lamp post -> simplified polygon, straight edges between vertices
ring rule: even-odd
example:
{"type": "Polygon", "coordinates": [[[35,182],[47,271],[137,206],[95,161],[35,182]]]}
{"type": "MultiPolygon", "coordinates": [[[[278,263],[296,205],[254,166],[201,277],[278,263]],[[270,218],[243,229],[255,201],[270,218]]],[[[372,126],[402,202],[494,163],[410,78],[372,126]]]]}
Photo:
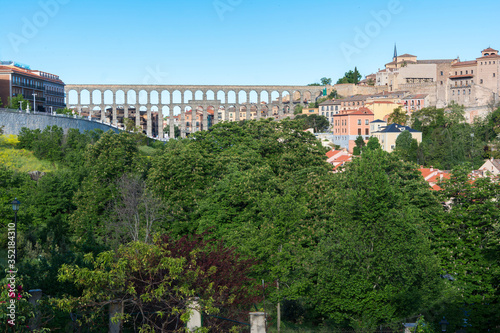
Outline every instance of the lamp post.
{"type": "Polygon", "coordinates": [[[33,94],[32,93],[34,102],[33,111],[36,112],[36,95],[38,94],[34,93],[33,94]]]}
{"type": "Polygon", "coordinates": [[[445,318],[444,316],[443,318],[440,322],[439,324],[441,325],[441,330],[442,332],[446,332],[447,330],[447,326],[449,323],[445,318]]]}
{"type": "Polygon", "coordinates": [[[12,208],[14,212],[15,216],[15,245],[14,243],[15,249],[15,261],[17,265],[17,212],[19,209],[21,203],[15,198],[12,202],[12,208]]]}

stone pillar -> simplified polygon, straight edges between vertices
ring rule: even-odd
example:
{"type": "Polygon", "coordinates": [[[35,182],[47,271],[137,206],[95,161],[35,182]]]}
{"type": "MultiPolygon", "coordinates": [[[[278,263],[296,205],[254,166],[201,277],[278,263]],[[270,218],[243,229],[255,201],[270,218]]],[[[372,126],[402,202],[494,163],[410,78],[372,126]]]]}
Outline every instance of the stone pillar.
{"type": "Polygon", "coordinates": [[[152,113],[151,109],[152,105],[148,103],[147,106],[147,124],[146,129],[147,127],[146,134],[148,137],[152,137],[152,113]]]}
{"type": "Polygon", "coordinates": [[[135,107],[135,126],[141,128],[141,132],[142,131],[140,117],[140,105],[136,104],[135,107]]]}
{"type": "Polygon", "coordinates": [[[124,104],[123,106],[124,110],[124,120],[128,118],[128,105],[124,104]]]}
{"type": "Polygon", "coordinates": [[[266,331],[266,314],[263,312],[251,312],[250,315],[250,333],[265,333],[266,331]]]}
{"type": "Polygon", "coordinates": [[[241,105],[240,104],[236,104],[235,106],[235,110],[234,121],[239,121],[240,117],[240,109],[241,105]]]}
{"type": "Polygon", "coordinates": [[[114,104],[112,106],[112,124],[115,126],[117,126],[117,106],[118,105],[114,104]]]}
{"type": "Polygon", "coordinates": [[[181,138],[186,138],[186,130],[185,113],[184,107],[181,103],[180,123],[181,138]]]}
{"type": "Polygon", "coordinates": [[[224,113],[225,112],[224,122],[225,121],[229,121],[229,106],[230,105],[226,104],[225,109],[224,113]]]}
{"type": "Polygon", "coordinates": [[[115,302],[110,303],[109,310],[109,333],[120,333],[121,329],[121,321],[112,321],[112,318],[116,315],[123,313],[123,303],[118,301],[113,301],[115,302]]]}
{"type": "Polygon", "coordinates": [[[248,103],[247,102],[246,111],[246,120],[250,120],[251,118],[251,108],[252,104],[248,103]]]}
{"type": "Polygon", "coordinates": [[[164,125],[163,116],[162,107],[159,103],[158,108],[158,131],[157,131],[159,140],[164,138],[164,133],[163,129],[164,125]]]}
{"type": "Polygon", "coordinates": [[[186,327],[188,331],[192,332],[196,331],[197,328],[201,328],[202,326],[202,318],[201,314],[199,310],[199,301],[198,303],[199,297],[195,297],[189,301],[187,306],[191,313],[190,312],[190,317],[188,323],[187,321],[186,327]]]}
{"type": "Polygon", "coordinates": [[[42,295],[42,290],[40,289],[32,289],[34,290],[29,290],[29,294],[31,295],[28,300],[33,306],[35,310],[35,317],[30,319],[30,328],[33,329],[38,329],[40,324],[40,314],[37,308],[37,302],[41,299],[42,295]]]}
{"type": "MultiPolygon", "coordinates": [[[[203,112],[203,117],[202,122],[203,130],[208,130],[208,118],[207,107],[204,107],[203,112]]],[[[214,110],[214,118],[216,117],[215,112],[215,107],[214,110]]]]}
{"type": "Polygon", "coordinates": [[[173,116],[174,111],[173,107],[171,108],[169,108],[169,139],[174,138],[175,138],[175,134],[174,119],[174,114],[173,116]]]}
{"type": "Polygon", "coordinates": [[[100,106],[101,110],[101,114],[100,119],[103,124],[105,121],[105,105],[102,105],[100,106]]]}
{"type": "Polygon", "coordinates": [[[191,129],[190,133],[195,133],[196,131],[197,114],[196,109],[197,111],[197,107],[191,109],[191,129]]]}

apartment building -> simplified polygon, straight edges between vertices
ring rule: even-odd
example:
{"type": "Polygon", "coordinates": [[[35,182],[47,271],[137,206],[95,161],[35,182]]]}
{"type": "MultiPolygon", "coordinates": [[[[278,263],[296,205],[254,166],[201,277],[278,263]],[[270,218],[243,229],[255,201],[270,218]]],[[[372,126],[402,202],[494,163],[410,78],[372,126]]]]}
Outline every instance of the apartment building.
{"type": "Polygon", "coordinates": [[[20,64],[12,61],[0,61],[0,97],[4,105],[7,105],[10,98],[21,94],[26,100],[30,101],[31,109],[42,112],[50,112],[57,109],[66,107],[65,101],[64,82],[56,75],[38,70],[31,70],[29,66],[20,64]]]}

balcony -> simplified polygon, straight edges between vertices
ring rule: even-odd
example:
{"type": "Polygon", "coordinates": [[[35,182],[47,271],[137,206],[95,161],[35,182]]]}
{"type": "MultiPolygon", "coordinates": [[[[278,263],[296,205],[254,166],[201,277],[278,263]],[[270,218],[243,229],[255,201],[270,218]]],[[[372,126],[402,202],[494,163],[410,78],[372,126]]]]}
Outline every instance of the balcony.
{"type": "Polygon", "coordinates": [[[45,95],[48,95],[61,97],[65,97],[65,93],[63,92],[56,92],[45,89],[45,95]]]}
{"type": "Polygon", "coordinates": [[[39,90],[44,90],[43,86],[41,83],[40,85],[23,83],[17,83],[13,81],[12,80],[12,85],[21,87],[34,89],[39,90]]]}
{"type": "Polygon", "coordinates": [[[46,107],[50,107],[65,108],[66,106],[66,104],[65,103],[55,102],[47,102],[46,105],[46,107]]]}
{"type": "Polygon", "coordinates": [[[37,94],[36,99],[33,95],[23,94],[14,94],[16,93],[12,94],[12,97],[16,97],[18,95],[22,95],[24,99],[32,102],[35,99],[39,102],[45,102],[46,99],[43,97],[39,97],[37,94]]]}

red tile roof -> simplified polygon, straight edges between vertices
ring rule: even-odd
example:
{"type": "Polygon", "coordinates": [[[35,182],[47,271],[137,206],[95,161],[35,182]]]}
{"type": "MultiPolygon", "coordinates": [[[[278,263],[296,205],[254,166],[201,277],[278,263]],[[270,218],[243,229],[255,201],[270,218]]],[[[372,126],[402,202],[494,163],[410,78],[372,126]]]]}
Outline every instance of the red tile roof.
{"type": "Polygon", "coordinates": [[[473,66],[477,65],[477,60],[473,60],[471,61],[467,61],[459,62],[452,64],[452,67],[469,66],[473,66]]]}
{"type": "Polygon", "coordinates": [[[32,73],[35,72],[39,72],[35,70],[29,70],[21,68],[14,66],[10,66],[0,65],[0,74],[5,73],[3,74],[7,74],[11,72],[11,71],[16,73],[23,74],[21,75],[32,77],[32,78],[44,81],[48,81],[60,84],[63,84],[63,81],[59,79],[53,79],[41,76],[37,74],[32,73]]]}
{"type": "Polygon", "coordinates": [[[472,74],[465,74],[463,75],[455,75],[448,77],[451,79],[469,78],[471,78],[475,76],[472,74]]]}

